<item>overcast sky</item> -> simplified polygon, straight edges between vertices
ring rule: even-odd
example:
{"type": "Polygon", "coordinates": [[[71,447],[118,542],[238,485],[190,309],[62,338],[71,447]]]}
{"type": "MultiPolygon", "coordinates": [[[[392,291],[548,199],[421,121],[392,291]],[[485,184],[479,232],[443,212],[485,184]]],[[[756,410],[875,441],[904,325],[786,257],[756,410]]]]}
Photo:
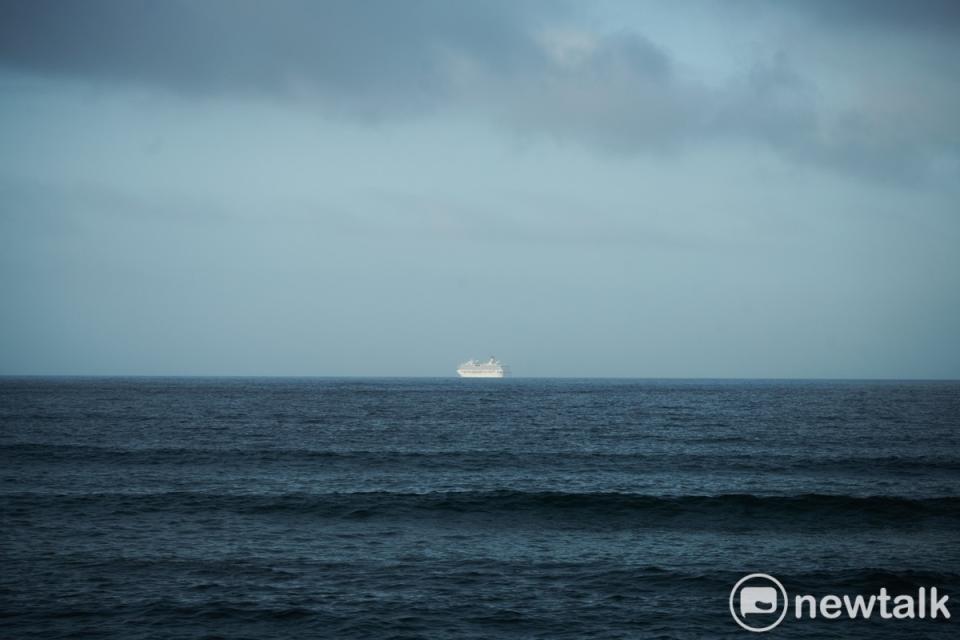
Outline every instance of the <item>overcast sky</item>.
{"type": "Polygon", "coordinates": [[[0,0],[0,374],[449,375],[466,358],[496,355],[524,376],[960,378],[960,2],[895,0],[764,2],[548,2],[0,0]]]}

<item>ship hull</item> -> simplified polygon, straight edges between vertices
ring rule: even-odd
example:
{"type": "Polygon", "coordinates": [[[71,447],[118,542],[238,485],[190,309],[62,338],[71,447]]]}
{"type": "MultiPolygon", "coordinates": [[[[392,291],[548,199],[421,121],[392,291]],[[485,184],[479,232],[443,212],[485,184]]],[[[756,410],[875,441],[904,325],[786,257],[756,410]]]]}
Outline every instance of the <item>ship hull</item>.
{"type": "Polygon", "coordinates": [[[505,377],[505,371],[476,371],[462,370],[457,370],[458,376],[464,378],[501,378],[505,377]]]}

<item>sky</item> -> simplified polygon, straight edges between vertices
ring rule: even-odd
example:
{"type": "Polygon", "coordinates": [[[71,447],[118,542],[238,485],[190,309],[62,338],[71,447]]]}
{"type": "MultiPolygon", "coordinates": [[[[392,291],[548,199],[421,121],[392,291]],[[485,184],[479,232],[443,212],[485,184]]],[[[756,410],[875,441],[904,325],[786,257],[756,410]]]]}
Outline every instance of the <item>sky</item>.
{"type": "Polygon", "coordinates": [[[634,2],[484,1],[0,0],[0,375],[450,376],[463,360],[497,355],[519,376],[862,378],[960,378],[960,2],[864,0],[634,2]]]}

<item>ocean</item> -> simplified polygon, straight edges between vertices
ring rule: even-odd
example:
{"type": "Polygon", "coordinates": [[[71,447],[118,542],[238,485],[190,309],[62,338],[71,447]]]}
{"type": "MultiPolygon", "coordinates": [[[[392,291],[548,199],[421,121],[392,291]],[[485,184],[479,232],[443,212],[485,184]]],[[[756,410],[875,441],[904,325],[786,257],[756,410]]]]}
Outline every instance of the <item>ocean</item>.
{"type": "Polygon", "coordinates": [[[796,619],[790,610],[771,638],[960,638],[960,382],[775,381],[504,379],[7,378],[0,380],[0,638],[247,638],[254,640],[281,638],[753,638],[731,615],[730,590],[747,573],[776,576],[790,594],[908,594],[925,585],[952,595],[953,620],[796,619]]]}

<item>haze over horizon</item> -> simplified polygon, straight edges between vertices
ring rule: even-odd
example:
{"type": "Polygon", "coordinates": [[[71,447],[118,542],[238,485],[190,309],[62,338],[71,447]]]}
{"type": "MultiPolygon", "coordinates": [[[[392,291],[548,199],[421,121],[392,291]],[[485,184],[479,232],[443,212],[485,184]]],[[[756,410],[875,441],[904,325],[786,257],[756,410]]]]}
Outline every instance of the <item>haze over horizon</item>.
{"type": "Polygon", "coordinates": [[[497,355],[519,376],[729,378],[960,378],[960,4],[950,1],[654,2],[309,2],[92,0],[85,2],[0,0],[0,374],[133,375],[448,376],[462,360],[497,355]]]}

